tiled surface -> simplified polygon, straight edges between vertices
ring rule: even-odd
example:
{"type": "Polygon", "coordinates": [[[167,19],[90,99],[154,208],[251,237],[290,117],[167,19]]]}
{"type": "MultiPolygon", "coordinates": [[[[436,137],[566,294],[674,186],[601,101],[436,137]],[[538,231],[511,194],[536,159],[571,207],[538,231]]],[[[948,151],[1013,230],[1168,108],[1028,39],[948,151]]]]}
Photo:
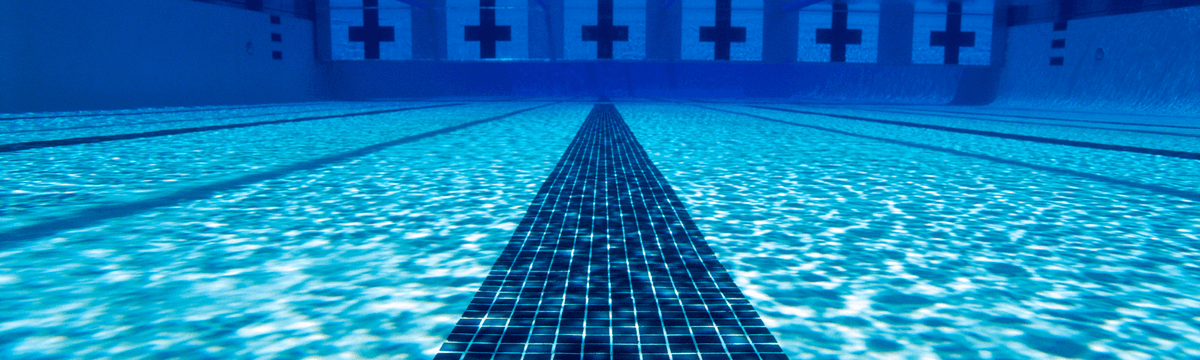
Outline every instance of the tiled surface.
{"type": "Polygon", "coordinates": [[[612,105],[597,104],[548,180],[542,186],[510,242],[435,359],[587,359],[594,358],[639,359],[787,359],[774,338],[708,246],[676,195],[645,153],[612,105]]]}

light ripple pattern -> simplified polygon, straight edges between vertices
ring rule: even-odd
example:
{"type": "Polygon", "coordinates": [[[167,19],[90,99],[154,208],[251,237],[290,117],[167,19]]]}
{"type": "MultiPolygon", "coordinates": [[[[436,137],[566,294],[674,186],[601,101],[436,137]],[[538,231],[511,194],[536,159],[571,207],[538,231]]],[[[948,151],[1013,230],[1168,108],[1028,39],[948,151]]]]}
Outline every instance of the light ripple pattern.
{"type": "MultiPolygon", "coordinates": [[[[506,113],[515,109],[513,104],[484,103],[466,107],[457,106],[414,110],[368,116],[349,117],[211,131],[151,138],[37,149],[4,154],[0,159],[0,167],[6,174],[0,181],[0,189],[4,189],[3,206],[0,212],[0,231],[71,213],[87,207],[136,200],[196,185],[268,170],[305,160],[435,130],[506,113]]],[[[378,103],[348,105],[341,113],[361,112],[361,107],[378,108],[378,103]]],[[[406,108],[446,103],[393,103],[389,108],[406,108]]],[[[189,123],[180,127],[192,127],[210,125],[189,123]]]]}
{"type": "MultiPolygon", "coordinates": [[[[134,358],[419,359],[432,357],[480,285],[537,190],[592,105],[563,103],[387,149],[358,158],[221,193],[210,199],[154,210],[0,251],[0,358],[134,358]]],[[[216,134],[198,135],[204,139],[154,140],[138,145],[161,157],[173,150],[215,152],[202,164],[190,164],[201,156],[162,160],[161,169],[255,168],[320,156],[352,146],[368,145],[544,104],[540,103],[471,104],[467,110],[440,109],[336,121],[288,124],[269,131],[242,129],[215,141],[216,134]],[[255,156],[225,155],[239,146],[255,156]],[[227,142],[264,136],[263,142],[227,142]]],[[[120,151],[134,146],[118,142],[93,145],[85,154],[120,151]]],[[[87,163],[90,157],[78,155],[64,159],[87,163]]],[[[107,173],[113,181],[121,180],[120,171],[107,173]]]]}
{"type": "MultiPolygon", "coordinates": [[[[1185,359],[1200,356],[1200,305],[1195,299],[1200,281],[1200,205],[1166,194],[983,159],[795,126],[691,106],[629,103],[617,105],[631,128],[684,201],[720,259],[793,359],[1185,359]]],[[[1200,170],[1194,162],[1108,151],[1073,148],[770,111],[720,106],[797,123],[1015,160],[1192,190],[1200,170]]]]}

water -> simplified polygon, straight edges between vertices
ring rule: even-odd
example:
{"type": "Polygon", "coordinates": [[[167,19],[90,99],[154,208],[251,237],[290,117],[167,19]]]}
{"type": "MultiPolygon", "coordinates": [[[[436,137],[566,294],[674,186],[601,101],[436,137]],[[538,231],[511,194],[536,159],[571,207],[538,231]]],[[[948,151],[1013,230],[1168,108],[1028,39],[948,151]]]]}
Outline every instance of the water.
{"type": "MultiPolygon", "coordinates": [[[[3,121],[2,144],[135,133],[457,103],[461,105],[0,153],[4,207],[0,223],[0,352],[7,358],[432,358],[472,298],[536,193],[580,127],[593,101],[508,100],[332,102],[253,107],[213,107],[196,111],[130,115],[113,112],[3,121]]],[[[1074,112],[1038,112],[1039,120],[1020,109],[904,106],[844,106],[630,101],[617,101],[617,109],[682,200],[720,259],[791,358],[1106,358],[1139,359],[1200,357],[1197,246],[1200,242],[1199,169],[1194,160],[1125,151],[1095,149],[796,113],[805,111],[1160,150],[1195,151],[1200,129],[1180,128],[1188,119],[1074,112]],[[954,116],[1007,121],[963,120],[954,116]]]]}

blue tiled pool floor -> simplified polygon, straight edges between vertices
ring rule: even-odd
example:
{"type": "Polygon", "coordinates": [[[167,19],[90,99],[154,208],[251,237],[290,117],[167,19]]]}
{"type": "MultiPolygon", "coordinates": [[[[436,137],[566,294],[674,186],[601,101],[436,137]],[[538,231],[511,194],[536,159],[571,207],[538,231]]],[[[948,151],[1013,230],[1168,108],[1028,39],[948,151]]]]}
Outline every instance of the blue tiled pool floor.
{"type": "MultiPolygon", "coordinates": [[[[104,136],[324,116],[329,118],[0,153],[0,298],[0,358],[319,358],[426,359],[435,357],[469,309],[539,191],[595,106],[590,101],[448,101],[287,104],[281,106],[140,110],[128,115],[38,114],[0,116],[0,144],[104,136]],[[448,106],[360,116],[335,115],[431,105],[448,106]]],[[[623,101],[614,106],[691,217],[715,256],[787,356],[793,359],[1056,358],[1184,359],[1200,355],[1200,309],[1198,279],[1200,165],[1190,159],[937,130],[905,123],[1195,153],[1197,133],[1184,121],[1123,115],[958,107],[870,106],[623,101]]]]}

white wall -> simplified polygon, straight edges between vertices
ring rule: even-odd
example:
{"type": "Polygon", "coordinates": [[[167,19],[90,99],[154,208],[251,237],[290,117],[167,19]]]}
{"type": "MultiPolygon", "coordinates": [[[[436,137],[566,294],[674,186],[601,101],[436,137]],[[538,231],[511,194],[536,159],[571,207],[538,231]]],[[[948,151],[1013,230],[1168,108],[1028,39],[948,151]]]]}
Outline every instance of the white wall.
{"type": "Polygon", "coordinates": [[[270,24],[269,14],[187,0],[111,0],[65,1],[4,0],[0,2],[0,112],[56,111],[167,106],[212,105],[316,100],[318,96],[317,70],[313,53],[312,22],[284,15],[280,25],[270,24]],[[281,32],[283,43],[271,43],[271,32],[281,32]],[[283,51],[283,60],[272,60],[272,50],[283,51]],[[253,43],[253,53],[247,53],[247,43],[253,43]]]}
{"type": "Polygon", "coordinates": [[[1054,32],[1051,22],[1010,27],[1006,62],[1001,74],[995,105],[1036,108],[1046,107],[1097,110],[1130,111],[1169,114],[1200,114],[1200,6],[1168,10],[1071,20],[1066,31],[1054,32]],[[1066,49],[1051,49],[1051,39],[1066,39],[1066,49]],[[1050,56],[1065,56],[1064,66],[1049,66],[1050,56]],[[1095,55],[1098,48],[1103,48],[1104,58],[1098,61],[1095,55]]]}

